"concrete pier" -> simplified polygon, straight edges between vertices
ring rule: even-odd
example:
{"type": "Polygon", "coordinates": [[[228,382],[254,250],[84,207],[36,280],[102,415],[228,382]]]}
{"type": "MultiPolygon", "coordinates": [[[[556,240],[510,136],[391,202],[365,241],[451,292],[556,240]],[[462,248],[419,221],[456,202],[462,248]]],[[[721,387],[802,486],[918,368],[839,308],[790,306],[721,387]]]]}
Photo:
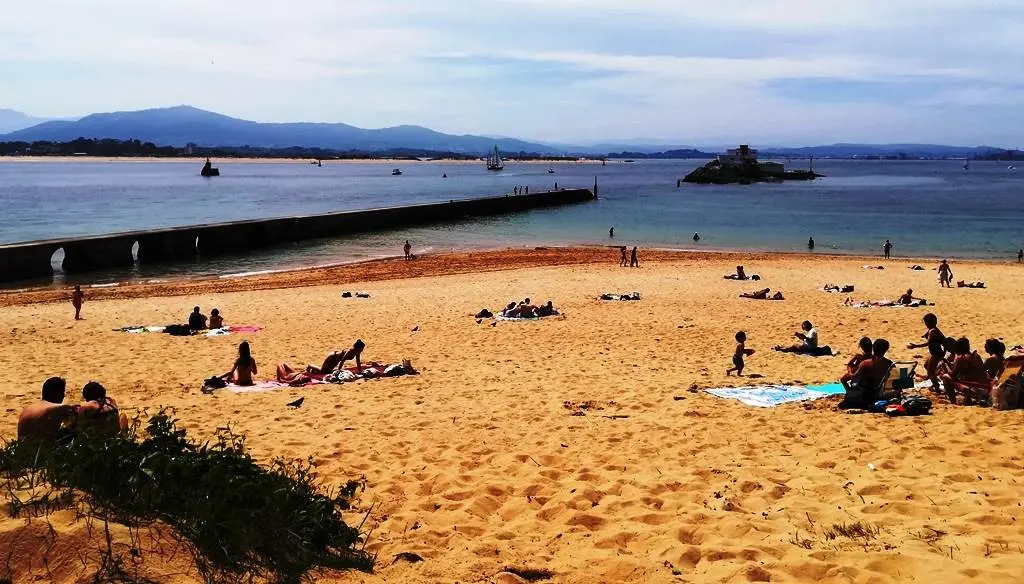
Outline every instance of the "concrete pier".
{"type": "Polygon", "coordinates": [[[135,261],[143,263],[193,259],[199,256],[212,256],[303,240],[429,224],[481,216],[504,214],[595,200],[595,193],[585,189],[565,189],[550,192],[471,199],[315,215],[239,221],[151,230],[0,245],[0,281],[10,282],[53,275],[51,259],[58,249],[64,249],[63,272],[78,273],[133,265],[135,261]],[[133,247],[138,244],[137,261],[133,254],[133,247]]]}

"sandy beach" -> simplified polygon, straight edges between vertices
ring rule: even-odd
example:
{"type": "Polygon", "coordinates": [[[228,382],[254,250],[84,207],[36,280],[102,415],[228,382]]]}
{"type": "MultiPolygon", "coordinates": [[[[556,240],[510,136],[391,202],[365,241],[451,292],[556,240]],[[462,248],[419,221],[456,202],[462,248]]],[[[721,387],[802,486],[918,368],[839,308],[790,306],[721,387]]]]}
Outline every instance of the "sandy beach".
{"type": "MultiPolygon", "coordinates": [[[[837,381],[862,335],[891,340],[894,360],[923,360],[927,350],[904,348],[923,334],[922,315],[934,311],[947,335],[968,336],[979,351],[986,337],[1003,338],[1008,347],[1024,342],[1024,324],[1019,317],[1024,267],[1015,264],[955,262],[956,279],[985,280],[987,289],[939,289],[933,261],[776,254],[645,253],[639,269],[617,267],[617,251],[603,248],[550,248],[428,256],[413,261],[387,260],[294,273],[88,289],[82,321],[75,322],[66,289],[0,293],[0,394],[5,402],[0,437],[14,437],[17,414],[51,374],[67,377],[69,398],[89,380],[101,380],[128,414],[171,406],[191,435],[208,437],[225,424],[246,434],[258,459],[313,457],[329,486],[364,477],[367,485],[348,521],[358,524],[367,511],[367,549],[379,554],[375,573],[319,573],[314,579],[329,582],[519,582],[506,567],[550,570],[552,582],[1015,582],[1024,571],[1024,412],[950,405],[938,399],[932,416],[895,418],[837,412],[838,397],[762,410],[706,394],[704,388],[764,383],[811,384],[837,381]],[[409,358],[421,373],[415,376],[246,394],[200,392],[203,379],[229,370],[239,341],[249,340],[263,380],[273,378],[276,363],[317,364],[329,350],[347,348],[358,337],[367,343],[364,359],[394,362],[409,358]],[[181,323],[194,305],[220,309],[228,323],[263,325],[259,333],[215,337],[113,332],[126,325],[181,323]],[[552,300],[563,315],[535,322],[476,322],[473,314],[528,297],[536,303],[552,300]],[[841,305],[845,296],[819,290],[826,283],[855,285],[854,300],[894,299],[908,287],[935,304],[927,308],[854,308],[841,305]],[[837,357],[810,358],[774,353],[771,346],[790,343],[803,320],[811,320],[837,357]],[[761,377],[743,380],[725,376],[738,329],[749,336],[747,372],[761,377]],[[785,293],[782,303],[742,300],[737,294],[765,287],[785,293]],[[641,293],[638,302],[600,302],[599,293],[641,293]],[[762,282],[723,281],[738,263],[762,282]],[[424,562],[392,561],[401,551],[419,553],[424,562]],[[341,298],[342,291],[366,291],[370,298],[341,298]],[[284,406],[301,395],[306,399],[298,410],[284,406]]],[[[94,546],[101,535],[60,511],[46,524],[11,517],[6,505],[0,515],[0,550],[15,549],[8,564],[13,581],[74,582],[90,574],[74,548],[94,546]]],[[[138,562],[141,573],[162,582],[193,582],[198,578],[181,555],[169,560],[147,551],[138,562]]]]}

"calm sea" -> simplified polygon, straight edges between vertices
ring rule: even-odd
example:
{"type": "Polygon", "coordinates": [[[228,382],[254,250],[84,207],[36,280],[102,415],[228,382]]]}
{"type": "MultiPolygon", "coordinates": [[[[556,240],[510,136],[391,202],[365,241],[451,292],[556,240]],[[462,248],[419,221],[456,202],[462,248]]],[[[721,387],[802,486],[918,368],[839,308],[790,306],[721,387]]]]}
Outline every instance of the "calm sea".
{"type": "MultiPolygon", "coordinates": [[[[893,240],[895,254],[1010,259],[1024,243],[1024,173],[999,162],[974,163],[965,171],[961,161],[815,161],[815,170],[828,176],[817,181],[743,186],[676,186],[676,181],[704,160],[596,164],[510,164],[503,173],[486,172],[482,163],[401,163],[402,176],[391,176],[392,165],[337,163],[317,167],[311,164],[218,162],[223,176],[205,180],[198,175],[199,164],[180,162],[0,162],[0,243],[203,223],[368,208],[509,193],[518,184],[537,192],[554,186],[589,187],[597,180],[601,197],[595,203],[381,233],[303,242],[243,255],[176,264],[140,265],[133,269],[63,278],[56,281],[94,282],[250,272],[343,262],[400,254],[403,241],[411,239],[416,253],[505,246],[556,244],[609,244],[608,227],[615,226],[615,244],[668,248],[804,251],[808,237],[814,236],[818,252],[876,253],[886,238],[893,240]],[[691,239],[696,231],[702,236],[698,244],[691,239]]],[[[806,167],[807,161],[789,161],[788,167],[806,167]]]]}

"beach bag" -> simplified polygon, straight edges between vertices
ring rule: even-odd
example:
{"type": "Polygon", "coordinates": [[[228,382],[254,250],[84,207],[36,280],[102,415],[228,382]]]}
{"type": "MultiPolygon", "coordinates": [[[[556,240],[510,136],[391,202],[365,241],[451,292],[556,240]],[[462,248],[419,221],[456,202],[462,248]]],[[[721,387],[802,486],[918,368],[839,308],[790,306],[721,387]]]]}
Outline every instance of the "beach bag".
{"type": "Polygon", "coordinates": [[[173,336],[187,336],[191,335],[191,330],[187,324],[172,324],[165,327],[165,332],[173,336]]]}
{"type": "Polygon", "coordinates": [[[998,410],[1003,410],[1016,409],[1020,404],[1021,382],[1016,376],[1011,376],[1007,381],[993,388],[991,398],[992,406],[998,410]]]}
{"type": "Polygon", "coordinates": [[[210,390],[221,389],[227,387],[227,382],[223,378],[216,376],[212,376],[204,381],[203,388],[204,391],[210,390]]]}
{"type": "Polygon", "coordinates": [[[920,415],[928,415],[931,413],[932,403],[930,399],[920,396],[913,396],[903,399],[900,405],[903,411],[907,415],[915,416],[920,415]]]}

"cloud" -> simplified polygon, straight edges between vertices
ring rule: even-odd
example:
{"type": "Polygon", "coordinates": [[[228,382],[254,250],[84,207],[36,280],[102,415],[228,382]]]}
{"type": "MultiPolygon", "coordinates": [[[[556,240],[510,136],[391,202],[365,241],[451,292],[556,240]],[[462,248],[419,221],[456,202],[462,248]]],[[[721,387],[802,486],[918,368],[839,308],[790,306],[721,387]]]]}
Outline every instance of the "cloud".
{"type": "Polygon", "coordinates": [[[241,117],[269,121],[342,121],[371,128],[411,122],[453,132],[499,134],[566,142],[647,136],[675,143],[727,140],[799,142],[965,140],[970,144],[1006,139],[1024,125],[1006,112],[1018,105],[1024,74],[1017,65],[1024,56],[1024,7],[1019,0],[859,0],[855,2],[831,0],[672,0],[431,0],[291,0],[287,3],[240,0],[153,2],[130,0],[35,0],[4,7],[0,26],[0,105],[39,115],[59,116],[187,103],[241,117]]]}

